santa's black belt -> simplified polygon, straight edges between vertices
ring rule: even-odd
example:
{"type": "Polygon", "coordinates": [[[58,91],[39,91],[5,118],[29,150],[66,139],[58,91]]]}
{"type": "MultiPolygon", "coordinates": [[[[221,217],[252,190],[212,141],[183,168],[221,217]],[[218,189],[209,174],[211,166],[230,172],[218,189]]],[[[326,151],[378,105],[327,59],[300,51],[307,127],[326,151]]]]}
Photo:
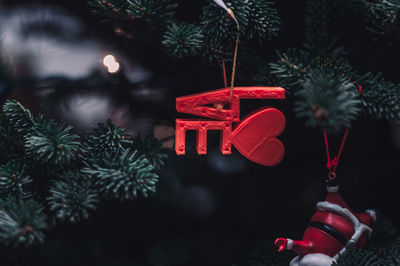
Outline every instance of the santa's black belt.
{"type": "Polygon", "coordinates": [[[321,230],[325,232],[334,238],[345,246],[346,246],[347,242],[347,241],[344,235],[335,229],[328,225],[324,223],[316,221],[313,221],[309,222],[308,226],[316,228],[321,230]]]}

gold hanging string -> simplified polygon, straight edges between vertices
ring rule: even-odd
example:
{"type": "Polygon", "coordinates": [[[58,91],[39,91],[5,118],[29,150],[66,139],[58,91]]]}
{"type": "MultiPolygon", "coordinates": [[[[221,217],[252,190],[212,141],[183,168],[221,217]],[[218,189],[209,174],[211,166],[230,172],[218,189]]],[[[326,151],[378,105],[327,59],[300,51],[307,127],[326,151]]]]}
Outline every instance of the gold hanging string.
{"type": "Polygon", "coordinates": [[[235,77],[236,65],[238,49],[239,41],[239,35],[236,40],[235,51],[234,50],[233,64],[231,80],[230,98],[230,102],[232,101],[234,86],[235,77]]]}
{"type": "Polygon", "coordinates": [[[237,35],[236,40],[234,53],[233,60],[232,71],[230,89],[230,95],[229,102],[231,102],[232,101],[234,86],[235,77],[236,67],[237,58],[239,42],[239,38],[240,34],[239,30],[239,24],[232,10],[233,9],[228,8],[227,11],[227,12],[235,22],[237,27],[237,35]]]}
{"type": "Polygon", "coordinates": [[[226,71],[225,62],[223,58],[222,60],[222,67],[223,73],[224,85],[226,89],[227,87],[227,82],[226,71]]]}

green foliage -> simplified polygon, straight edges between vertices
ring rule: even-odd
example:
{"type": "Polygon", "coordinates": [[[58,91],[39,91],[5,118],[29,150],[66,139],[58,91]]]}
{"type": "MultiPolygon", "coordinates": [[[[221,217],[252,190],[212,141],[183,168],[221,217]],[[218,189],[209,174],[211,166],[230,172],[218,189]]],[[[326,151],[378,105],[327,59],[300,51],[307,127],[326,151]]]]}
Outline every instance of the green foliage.
{"type": "Polygon", "coordinates": [[[169,53],[175,58],[179,59],[187,56],[194,55],[199,52],[202,47],[203,43],[203,36],[200,28],[192,24],[187,24],[182,22],[181,24],[173,23],[169,25],[163,37],[164,38],[163,42],[162,42],[167,49],[169,53]]]}
{"type": "Polygon", "coordinates": [[[352,247],[348,248],[344,254],[339,256],[338,260],[332,265],[345,266],[356,266],[360,265],[373,266],[395,266],[400,265],[400,237],[391,242],[382,245],[378,247],[368,247],[361,249],[356,248],[352,247]]]}
{"type": "Polygon", "coordinates": [[[400,1],[398,0],[381,0],[374,3],[371,6],[372,8],[375,12],[381,19],[384,23],[388,22],[391,23],[395,23],[398,18],[398,14],[400,10],[400,1]]]}
{"type": "Polygon", "coordinates": [[[39,203],[32,199],[25,201],[9,197],[3,200],[0,200],[0,241],[6,244],[10,244],[14,246],[23,245],[27,247],[33,244],[43,242],[44,240],[44,235],[43,230],[47,229],[46,218],[43,207],[39,203]]]}
{"type": "Polygon", "coordinates": [[[107,18],[114,19],[125,19],[127,18],[127,14],[125,10],[127,6],[127,1],[125,0],[110,0],[106,1],[100,0],[90,0],[92,1],[88,1],[88,3],[93,9],[93,13],[96,14],[101,15],[107,18]]]}
{"type": "Polygon", "coordinates": [[[305,33],[306,41],[305,45],[309,51],[318,54],[322,54],[328,52],[332,45],[335,41],[332,36],[333,30],[335,27],[335,22],[339,19],[338,12],[341,9],[340,6],[341,1],[317,0],[308,0],[306,3],[306,9],[307,13],[306,20],[306,26],[305,33]]]}
{"type": "Polygon", "coordinates": [[[225,10],[218,6],[215,2],[211,1],[203,8],[201,19],[201,25],[203,33],[205,37],[205,43],[207,48],[216,46],[218,47],[223,46],[227,46],[230,52],[232,52],[237,35],[240,34],[245,35],[248,22],[248,17],[250,10],[249,1],[235,0],[225,2],[227,6],[232,9],[240,26],[239,30],[234,20],[229,16],[225,10]]]}
{"type": "Polygon", "coordinates": [[[62,220],[67,220],[72,223],[76,223],[82,219],[86,219],[89,215],[89,211],[95,209],[100,200],[98,193],[99,191],[92,180],[88,177],[80,174],[79,172],[67,171],[54,182],[50,189],[51,196],[48,197],[51,210],[55,211],[58,218],[62,220]]]}
{"type": "Polygon", "coordinates": [[[239,29],[234,20],[227,14],[225,10],[221,8],[215,3],[211,1],[203,9],[200,21],[205,41],[205,51],[204,55],[208,57],[212,60],[216,58],[218,63],[222,58],[226,60],[231,60],[234,49],[236,39],[239,33],[241,39],[252,40],[257,40],[260,44],[266,39],[270,39],[276,35],[280,24],[279,18],[277,15],[277,11],[273,6],[272,2],[261,0],[233,0],[225,2],[228,7],[232,9],[239,24],[239,29]]]}
{"type": "Polygon", "coordinates": [[[134,152],[129,149],[120,149],[116,152],[106,153],[104,157],[90,163],[83,171],[85,174],[92,175],[101,188],[101,191],[112,197],[122,200],[132,199],[136,197],[139,193],[146,197],[147,197],[150,192],[155,192],[158,179],[158,175],[154,171],[154,166],[146,159],[144,155],[136,156],[136,151],[134,152]]]}
{"type": "Polygon", "coordinates": [[[379,259],[377,255],[365,249],[360,249],[353,247],[349,247],[344,254],[339,255],[337,262],[335,262],[331,265],[350,266],[356,266],[360,265],[371,266],[376,266],[381,265],[379,259]]]}
{"type": "Polygon", "coordinates": [[[342,57],[333,55],[331,56],[313,56],[310,52],[299,49],[288,49],[288,51],[284,53],[277,52],[278,57],[278,61],[270,63],[271,72],[289,91],[300,84],[313,72],[321,69],[327,72],[331,72],[338,76],[352,77],[354,71],[352,67],[346,59],[342,57]]]}
{"type": "Polygon", "coordinates": [[[117,127],[110,121],[112,120],[107,120],[106,124],[100,123],[87,134],[86,135],[82,144],[81,157],[83,160],[87,160],[91,158],[96,158],[105,152],[112,152],[122,148],[124,144],[130,143],[129,134],[126,133],[124,128],[117,127]]]}
{"type": "Polygon", "coordinates": [[[53,120],[48,121],[50,122],[38,123],[31,132],[26,135],[25,140],[25,145],[27,153],[30,157],[42,162],[58,165],[68,163],[75,158],[79,145],[78,136],[70,133],[72,127],[57,123],[53,120]]]}
{"type": "Polygon", "coordinates": [[[138,152],[138,155],[144,155],[149,162],[157,169],[160,169],[163,165],[164,167],[164,162],[168,155],[164,153],[164,148],[162,147],[162,143],[156,138],[152,136],[147,136],[143,138],[139,135],[133,138],[131,147],[138,152]]]}
{"type": "Polygon", "coordinates": [[[31,183],[32,179],[25,173],[25,166],[21,163],[15,160],[11,160],[5,164],[0,166],[0,195],[11,195],[18,198],[24,198],[30,195],[29,194],[26,188],[27,184],[31,183]]]}
{"type": "Polygon", "coordinates": [[[153,26],[164,26],[166,22],[172,20],[177,4],[172,2],[171,0],[92,0],[87,3],[94,8],[93,13],[112,19],[117,19],[132,22],[142,22],[149,23],[153,26]]]}
{"type": "Polygon", "coordinates": [[[283,85],[290,93],[295,89],[294,95],[300,97],[300,100],[295,100],[296,111],[298,116],[303,117],[307,117],[307,124],[311,126],[320,126],[328,129],[332,132],[338,132],[344,127],[349,126],[349,122],[355,119],[358,113],[362,113],[395,122],[400,120],[400,90],[398,85],[383,79],[381,74],[375,75],[369,73],[361,75],[351,66],[345,58],[338,56],[334,56],[328,57],[319,55],[313,56],[309,52],[296,49],[290,49],[285,53],[278,53],[279,59],[276,63],[270,63],[270,73],[278,79],[278,84],[283,85]],[[313,119],[322,117],[317,114],[325,114],[322,119],[313,119]],[[349,90],[345,88],[353,88],[349,90]]]}
{"type": "Polygon", "coordinates": [[[3,113],[5,117],[9,122],[9,124],[13,129],[15,131],[20,134],[24,134],[28,132],[26,131],[31,128],[35,123],[32,113],[27,109],[23,107],[20,103],[14,100],[7,100],[3,106],[3,113]]]}
{"type": "Polygon", "coordinates": [[[313,127],[318,126],[327,130],[330,132],[337,133],[344,129],[342,127],[349,127],[351,121],[355,119],[360,111],[359,106],[358,92],[353,84],[343,77],[336,77],[332,72],[318,71],[314,73],[310,73],[309,77],[302,83],[302,88],[296,92],[296,96],[300,99],[295,102],[295,111],[298,117],[303,117],[307,120],[306,124],[313,127]]]}
{"type": "Polygon", "coordinates": [[[249,2],[250,8],[248,25],[247,32],[246,30],[248,39],[257,39],[261,42],[267,39],[270,40],[275,36],[276,36],[279,29],[280,24],[280,20],[278,14],[277,9],[273,7],[273,3],[265,0],[261,1],[255,0],[250,0],[249,2]]]}
{"type": "Polygon", "coordinates": [[[361,102],[365,114],[373,116],[379,119],[382,118],[393,122],[400,121],[400,84],[395,84],[384,79],[381,74],[375,75],[368,73],[364,75],[359,77],[356,82],[362,86],[362,93],[360,94],[361,102]]]}
{"type": "Polygon", "coordinates": [[[166,25],[164,24],[169,21],[173,18],[177,4],[172,2],[171,0],[127,0],[128,5],[127,6],[127,12],[133,19],[137,19],[142,20],[148,23],[151,22],[158,26],[166,25]]]}
{"type": "MultiPolygon", "coordinates": [[[[168,54],[176,59],[191,56],[202,56],[211,62],[219,64],[222,58],[228,60],[232,58],[236,38],[239,33],[242,39],[255,41],[261,44],[277,35],[280,23],[277,10],[272,2],[267,0],[226,0],[226,5],[233,10],[240,27],[238,28],[234,20],[228,15],[226,11],[212,1],[208,1],[202,8],[200,19],[189,23],[176,12],[177,6],[176,1],[168,0],[90,0],[89,5],[93,8],[95,13],[116,22],[121,21],[136,25],[141,25],[145,24],[156,30],[161,35],[153,39],[158,42],[160,38],[168,54]]],[[[136,30],[142,30],[142,27],[134,27],[127,29],[135,36],[136,30]]]]}
{"type": "Polygon", "coordinates": [[[388,33],[394,33],[398,35],[400,32],[398,28],[400,5],[400,0],[378,0],[374,1],[358,0],[354,0],[355,4],[363,17],[367,18],[370,22],[366,29],[378,35],[384,35],[388,33]]]}
{"type": "Polygon", "coordinates": [[[392,266],[396,266],[400,265],[400,237],[395,240],[395,241],[389,248],[385,249],[383,249],[381,253],[382,255],[382,265],[392,266]]]}
{"type": "Polygon", "coordinates": [[[158,175],[153,171],[163,165],[163,161],[166,157],[162,150],[160,142],[153,138],[134,138],[123,129],[114,125],[109,119],[106,124],[101,123],[86,134],[81,142],[78,136],[72,133],[72,127],[53,120],[46,120],[41,113],[35,118],[31,112],[16,101],[6,101],[3,107],[3,114],[0,114],[0,147],[2,151],[0,170],[0,242],[16,246],[21,244],[27,247],[44,240],[44,234],[42,230],[46,228],[46,219],[52,220],[56,217],[61,220],[75,223],[88,217],[90,211],[95,209],[101,200],[105,200],[112,196],[123,199],[132,199],[139,194],[146,195],[151,192],[155,192],[158,175]],[[42,203],[45,209],[35,199],[42,203]]]}

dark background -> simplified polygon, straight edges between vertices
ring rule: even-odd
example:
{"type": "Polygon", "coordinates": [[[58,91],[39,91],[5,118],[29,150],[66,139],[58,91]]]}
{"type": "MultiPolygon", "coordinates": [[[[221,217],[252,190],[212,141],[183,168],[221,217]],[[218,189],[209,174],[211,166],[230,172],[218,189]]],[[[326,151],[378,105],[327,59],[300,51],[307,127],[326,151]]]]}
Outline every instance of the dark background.
{"type": "MultiPolygon", "coordinates": [[[[323,199],[325,194],[326,158],[321,130],[306,128],[303,121],[296,118],[289,98],[283,101],[242,101],[242,116],[264,105],[273,105],[286,115],[287,127],[280,138],[286,147],[286,157],[277,167],[264,167],[248,161],[235,150],[231,156],[222,156],[219,152],[219,133],[209,133],[208,155],[200,156],[195,153],[195,135],[190,133],[187,138],[187,155],[178,157],[171,149],[165,168],[161,169],[158,193],[149,199],[139,199],[121,204],[117,201],[106,202],[86,220],[76,225],[60,224],[48,232],[45,243],[28,250],[1,247],[1,253],[12,261],[18,256],[18,265],[246,265],[251,251],[264,243],[272,243],[277,236],[300,239],[309,219],[315,211],[315,203],[323,199]]],[[[175,112],[175,97],[223,87],[221,70],[195,58],[182,61],[173,61],[160,51],[136,41],[116,36],[111,23],[102,23],[100,18],[92,15],[86,1],[1,1],[0,9],[16,6],[32,7],[61,6],[72,16],[79,18],[85,26],[82,35],[119,50],[127,62],[136,62],[152,73],[151,78],[142,83],[130,83],[121,74],[111,77],[103,74],[102,79],[95,76],[86,80],[66,80],[49,85],[54,90],[50,98],[42,92],[50,87],[37,78],[14,75],[9,89],[3,93],[3,99],[15,98],[37,113],[41,105],[48,116],[62,119],[74,124],[74,119],[66,119],[60,110],[61,101],[72,94],[78,97],[83,90],[109,98],[110,106],[130,115],[123,122],[123,126],[135,132],[151,134],[156,126],[174,127],[174,118],[182,118],[187,116],[175,112]]],[[[337,174],[343,197],[356,212],[375,207],[387,218],[399,225],[400,131],[400,126],[362,116],[352,127],[340,163],[337,174]]],[[[385,77],[398,83],[398,50],[395,42],[384,39],[373,41],[369,33],[355,25],[344,25],[339,31],[339,44],[345,46],[348,53],[347,57],[360,72],[383,72],[385,77]]],[[[274,50],[301,46],[304,40],[305,1],[283,0],[276,2],[283,22],[278,36],[264,48],[271,50],[271,60],[275,60],[274,50]]],[[[197,17],[204,2],[180,1],[179,13],[197,17]]],[[[330,137],[331,152],[336,152],[341,140],[341,135],[330,137]]],[[[243,72],[236,85],[253,85],[243,72]]],[[[81,133],[89,126],[75,124],[77,131],[81,133]]],[[[7,22],[3,21],[1,27],[7,27],[7,22]]]]}

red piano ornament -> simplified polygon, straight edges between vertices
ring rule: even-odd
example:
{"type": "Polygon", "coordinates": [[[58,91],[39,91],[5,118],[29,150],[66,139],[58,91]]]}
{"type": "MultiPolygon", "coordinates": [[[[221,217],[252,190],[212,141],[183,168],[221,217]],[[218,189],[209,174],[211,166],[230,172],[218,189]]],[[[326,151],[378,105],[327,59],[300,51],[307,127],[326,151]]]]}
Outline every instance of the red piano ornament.
{"type": "Polygon", "coordinates": [[[193,95],[180,97],[176,99],[176,108],[178,112],[192,114],[217,120],[180,119],[176,119],[176,125],[175,148],[177,155],[185,155],[185,145],[186,131],[191,130],[197,131],[197,154],[207,154],[207,130],[221,130],[221,150],[222,154],[231,154],[231,145],[233,144],[241,154],[250,160],[259,164],[267,166],[272,166],[277,164],[283,159],[285,150],[281,141],[276,138],[284,131],[286,121],[284,115],[278,110],[274,108],[266,107],[259,109],[240,121],[240,99],[285,99],[285,89],[278,87],[235,87],[234,89],[230,88],[226,88],[193,95]],[[232,130],[232,122],[239,122],[233,131],[232,130]],[[223,106],[228,106],[228,109],[224,109],[223,106]]]}
{"type": "Polygon", "coordinates": [[[338,259],[339,254],[343,253],[349,245],[354,245],[359,248],[363,246],[372,232],[370,227],[376,219],[376,213],[372,210],[367,210],[363,213],[356,213],[351,210],[338,192],[338,186],[329,182],[327,187],[328,193],[324,202],[317,202],[317,211],[313,216],[303,236],[303,240],[294,240],[287,238],[280,238],[276,239],[275,243],[280,253],[284,250],[294,250],[299,255],[290,262],[290,266],[329,266],[338,259]]]}

